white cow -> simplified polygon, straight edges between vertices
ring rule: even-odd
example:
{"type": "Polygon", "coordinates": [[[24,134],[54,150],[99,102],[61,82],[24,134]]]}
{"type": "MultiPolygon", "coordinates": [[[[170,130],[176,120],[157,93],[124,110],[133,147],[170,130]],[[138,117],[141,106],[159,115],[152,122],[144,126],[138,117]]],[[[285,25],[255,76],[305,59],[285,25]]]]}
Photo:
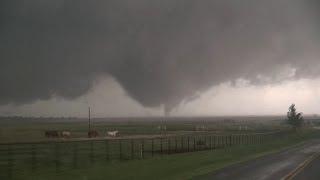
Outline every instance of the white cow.
{"type": "Polygon", "coordinates": [[[70,138],[71,137],[71,133],[68,131],[62,131],[61,134],[62,137],[65,138],[70,138]]]}
{"type": "Polygon", "coordinates": [[[107,134],[108,136],[117,137],[119,133],[119,131],[108,131],[107,134]]]}

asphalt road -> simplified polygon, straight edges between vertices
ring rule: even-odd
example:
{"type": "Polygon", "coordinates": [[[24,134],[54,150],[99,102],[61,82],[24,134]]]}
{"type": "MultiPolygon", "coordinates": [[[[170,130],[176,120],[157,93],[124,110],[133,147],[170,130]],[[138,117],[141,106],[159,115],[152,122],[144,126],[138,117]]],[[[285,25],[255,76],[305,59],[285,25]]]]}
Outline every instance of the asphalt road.
{"type": "MultiPolygon", "coordinates": [[[[320,152],[320,140],[314,140],[305,143],[305,144],[276,153],[272,154],[256,159],[245,162],[232,165],[221,170],[201,177],[195,179],[212,180],[272,180],[283,179],[294,172],[299,167],[303,164],[309,159],[316,154],[320,152]]],[[[304,169],[300,169],[299,173],[292,178],[295,180],[305,180],[320,179],[320,158],[317,158],[309,163],[304,169]]]]}
{"type": "Polygon", "coordinates": [[[300,172],[291,180],[320,180],[320,157],[318,157],[318,158],[314,160],[310,163],[300,172]]]}

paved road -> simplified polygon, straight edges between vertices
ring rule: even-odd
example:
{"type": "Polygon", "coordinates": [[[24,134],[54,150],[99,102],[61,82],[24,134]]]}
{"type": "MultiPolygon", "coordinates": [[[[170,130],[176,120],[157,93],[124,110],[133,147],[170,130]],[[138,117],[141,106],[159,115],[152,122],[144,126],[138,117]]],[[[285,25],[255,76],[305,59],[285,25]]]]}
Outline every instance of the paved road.
{"type": "MultiPolygon", "coordinates": [[[[195,179],[199,179],[228,180],[272,180],[283,179],[287,175],[291,173],[298,167],[315,154],[315,153],[320,152],[320,140],[314,140],[306,143],[300,146],[286,150],[273,154],[268,155],[257,159],[242,163],[239,163],[225,168],[217,172],[200,177],[195,179]]],[[[320,175],[320,158],[318,158],[308,165],[306,170],[304,170],[296,176],[294,180],[311,179],[306,177],[311,177],[319,180],[320,175]],[[307,175],[310,173],[315,175],[307,175]]]]}
{"type": "Polygon", "coordinates": [[[318,158],[314,160],[309,164],[300,172],[291,180],[320,180],[320,157],[318,157],[318,158]]]}

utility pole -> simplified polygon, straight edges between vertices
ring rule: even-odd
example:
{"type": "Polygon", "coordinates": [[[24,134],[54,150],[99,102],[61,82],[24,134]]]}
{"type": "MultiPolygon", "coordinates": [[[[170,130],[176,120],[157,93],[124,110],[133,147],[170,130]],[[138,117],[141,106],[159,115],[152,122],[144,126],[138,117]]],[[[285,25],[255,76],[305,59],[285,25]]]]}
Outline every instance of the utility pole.
{"type": "Polygon", "coordinates": [[[166,124],[167,121],[168,116],[169,118],[170,111],[167,105],[165,103],[164,105],[164,132],[166,137],[167,135],[167,122],[166,124]]]}
{"type": "Polygon", "coordinates": [[[91,110],[89,106],[88,108],[88,119],[89,133],[91,130],[91,110]]]}

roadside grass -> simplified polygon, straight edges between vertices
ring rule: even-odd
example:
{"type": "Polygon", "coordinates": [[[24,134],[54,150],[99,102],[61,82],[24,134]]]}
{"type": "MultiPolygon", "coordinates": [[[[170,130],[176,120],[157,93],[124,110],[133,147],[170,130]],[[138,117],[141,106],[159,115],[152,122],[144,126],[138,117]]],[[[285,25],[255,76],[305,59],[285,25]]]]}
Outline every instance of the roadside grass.
{"type": "Polygon", "coordinates": [[[251,145],[237,145],[223,149],[171,155],[167,155],[143,160],[119,161],[114,161],[103,163],[101,162],[90,165],[82,166],[76,169],[65,167],[58,172],[56,172],[54,167],[43,167],[33,173],[30,171],[20,171],[19,174],[14,174],[14,179],[39,180],[47,179],[48,180],[54,179],[65,180],[92,180],[117,179],[121,180],[130,179],[136,180],[165,179],[193,179],[199,176],[207,174],[232,164],[249,160],[290,147],[311,139],[320,137],[320,132],[312,130],[290,134],[285,137],[272,140],[267,143],[251,145]]]}

